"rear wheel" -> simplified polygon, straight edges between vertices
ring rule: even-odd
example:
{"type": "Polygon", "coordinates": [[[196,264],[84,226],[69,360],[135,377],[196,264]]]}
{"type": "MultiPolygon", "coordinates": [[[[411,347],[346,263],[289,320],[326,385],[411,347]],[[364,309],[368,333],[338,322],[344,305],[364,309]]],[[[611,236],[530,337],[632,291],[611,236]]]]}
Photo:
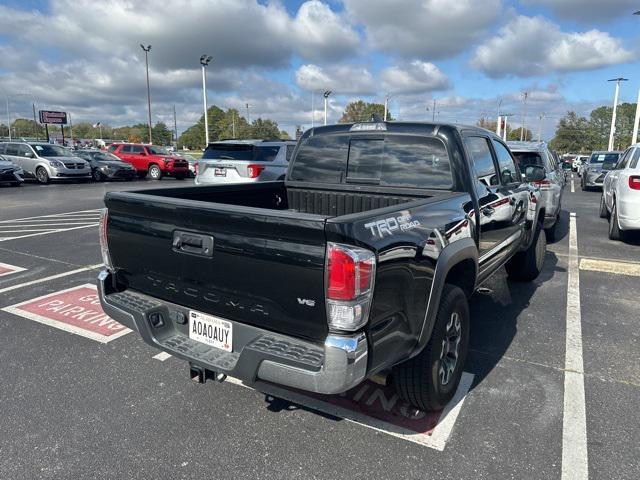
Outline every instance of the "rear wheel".
{"type": "Polygon", "coordinates": [[[611,213],[609,219],[609,240],[621,240],[624,233],[620,230],[618,221],[617,210],[615,202],[612,205],[611,213]]]}
{"type": "Polygon", "coordinates": [[[538,277],[543,267],[546,250],[546,236],[545,231],[538,227],[534,236],[532,243],[527,250],[516,254],[506,263],[506,270],[509,278],[518,281],[531,281],[538,277]]]}
{"type": "Polygon", "coordinates": [[[44,184],[48,184],[50,180],[48,173],[44,167],[38,167],[36,171],[36,177],[39,183],[44,184]]]}
{"type": "Polygon", "coordinates": [[[604,197],[604,193],[601,197],[600,208],[599,214],[600,218],[608,218],[608,216],[609,216],[604,197]]]}
{"type": "Polygon", "coordinates": [[[462,374],[468,348],[470,325],[468,302],[464,292],[457,286],[445,284],[442,292],[440,304],[431,337],[424,349],[415,357],[394,367],[393,380],[396,391],[401,398],[421,410],[442,410],[455,394],[462,374]]]}
{"type": "Polygon", "coordinates": [[[95,169],[92,174],[93,180],[97,182],[101,182],[104,181],[104,177],[102,173],[97,169],[95,169]]]}
{"type": "Polygon", "coordinates": [[[143,179],[147,176],[147,172],[142,172],[138,171],[137,174],[138,179],[143,179]]]}
{"type": "Polygon", "coordinates": [[[154,164],[151,164],[149,168],[149,176],[154,180],[160,180],[162,177],[162,172],[158,165],[154,164]]]}

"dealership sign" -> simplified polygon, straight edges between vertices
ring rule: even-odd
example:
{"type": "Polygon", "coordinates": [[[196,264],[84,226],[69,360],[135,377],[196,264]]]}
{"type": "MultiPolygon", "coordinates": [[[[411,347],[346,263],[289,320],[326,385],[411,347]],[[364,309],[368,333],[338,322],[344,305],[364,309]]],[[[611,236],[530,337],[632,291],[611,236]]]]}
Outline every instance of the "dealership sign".
{"type": "Polygon", "coordinates": [[[67,125],[67,112],[49,111],[40,110],[39,112],[40,124],[46,124],[67,125]]]}

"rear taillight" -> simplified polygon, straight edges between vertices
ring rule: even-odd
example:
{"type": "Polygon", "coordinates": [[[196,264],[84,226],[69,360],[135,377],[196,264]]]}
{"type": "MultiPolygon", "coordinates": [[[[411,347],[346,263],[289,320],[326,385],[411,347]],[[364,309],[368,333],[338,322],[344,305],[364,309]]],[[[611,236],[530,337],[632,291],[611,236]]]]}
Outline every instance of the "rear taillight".
{"type": "Polygon", "coordinates": [[[260,174],[265,168],[263,165],[253,164],[251,164],[247,166],[247,174],[249,178],[257,178],[260,174]]]}
{"type": "Polygon", "coordinates": [[[113,265],[110,256],[108,245],[108,209],[104,208],[101,212],[99,223],[99,235],[102,258],[104,264],[109,270],[113,270],[113,265]]]}
{"type": "Polygon", "coordinates": [[[630,176],[628,180],[629,187],[634,190],[640,190],[640,176],[630,176]]]}
{"type": "Polygon", "coordinates": [[[372,299],[375,274],[376,260],[373,252],[361,248],[333,243],[329,243],[327,247],[326,278],[326,292],[328,323],[330,327],[341,330],[353,331],[363,326],[367,321],[372,299]]]}
{"type": "Polygon", "coordinates": [[[542,181],[533,182],[534,185],[538,187],[539,187],[540,190],[549,190],[551,186],[551,181],[549,180],[540,180],[542,181]]]}

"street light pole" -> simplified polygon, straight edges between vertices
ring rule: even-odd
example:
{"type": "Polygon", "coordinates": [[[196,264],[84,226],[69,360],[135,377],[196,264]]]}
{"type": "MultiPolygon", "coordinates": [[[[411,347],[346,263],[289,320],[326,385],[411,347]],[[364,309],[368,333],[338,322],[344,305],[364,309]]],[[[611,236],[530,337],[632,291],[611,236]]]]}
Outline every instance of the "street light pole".
{"type": "Polygon", "coordinates": [[[543,122],[545,115],[545,114],[543,111],[539,116],[539,121],[538,138],[538,142],[541,142],[541,136],[542,132],[543,122]]]}
{"type": "Polygon", "coordinates": [[[520,137],[520,141],[523,141],[523,138],[526,139],[525,133],[526,111],[526,101],[528,97],[529,92],[525,91],[523,93],[522,91],[523,103],[523,109],[522,120],[520,137]]]}
{"type": "Polygon", "coordinates": [[[387,119],[388,113],[388,108],[389,94],[386,94],[385,98],[384,107],[384,120],[386,123],[387,119]]]}
{"type": "Polygon", "coordinates": [[[332,92],[333,91],[327,90],[323,93],[324,99],[324,125],[327,125],[327,119],[328,103],[328,99],[332,92]]]}
{"type": "Polygon", "coordinates": [[[608,147],[609,151],[613,150],[614,142],[615,130],[616,114],[619,95],[619,87],[621,81],[627,81],[628,79],[621,77],[613,79],[607,80],[610,82],[616,82],[616,86],[615,90],[612,117],[608,147]]]}
{"type": "Polygon", "coordinates": [[[212,59],[212,57],[205,54],[200,57],[200,63],[202,67],[202,74],[203,96],[204,119],[205,129],[205,147],[209,145],[209,139],[208,116],[208,112],[206,88],[206,67],[212,59]]]}
{"type": "Polygon", "coordinates": [[[6,99],[6,104],[7,124],[9,138],[9,142],[10,141],[12,140],[11,131],[10,121],[9,102],[9,97],[7,94],[6,99]]]}
{"type": "Polygon", "coordinates": [[[152,130],[151,109],[150,86],[149,79],[148,54],[151,49],[151,44],[146,47],[142,44],[140,46],[145,53],[146,77],[147,88],[148,106],[148,124],[149,144],[152,144],[152,130]]]}

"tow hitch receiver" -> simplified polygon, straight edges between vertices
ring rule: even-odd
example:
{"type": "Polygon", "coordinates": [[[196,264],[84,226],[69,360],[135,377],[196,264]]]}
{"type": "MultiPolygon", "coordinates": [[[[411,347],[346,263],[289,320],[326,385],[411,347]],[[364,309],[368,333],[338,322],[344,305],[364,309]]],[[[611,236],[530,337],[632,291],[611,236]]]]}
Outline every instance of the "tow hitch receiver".
{"type": "Polygon", "coordinates": [[[227,377],[227,374],[207,370],[199,366],[190,363],[190,377],[193,382],[200,384],[204,384],[207,379],[211,379],[217,381],[215,382],[221,383],[225,381],[227,377]]]}

